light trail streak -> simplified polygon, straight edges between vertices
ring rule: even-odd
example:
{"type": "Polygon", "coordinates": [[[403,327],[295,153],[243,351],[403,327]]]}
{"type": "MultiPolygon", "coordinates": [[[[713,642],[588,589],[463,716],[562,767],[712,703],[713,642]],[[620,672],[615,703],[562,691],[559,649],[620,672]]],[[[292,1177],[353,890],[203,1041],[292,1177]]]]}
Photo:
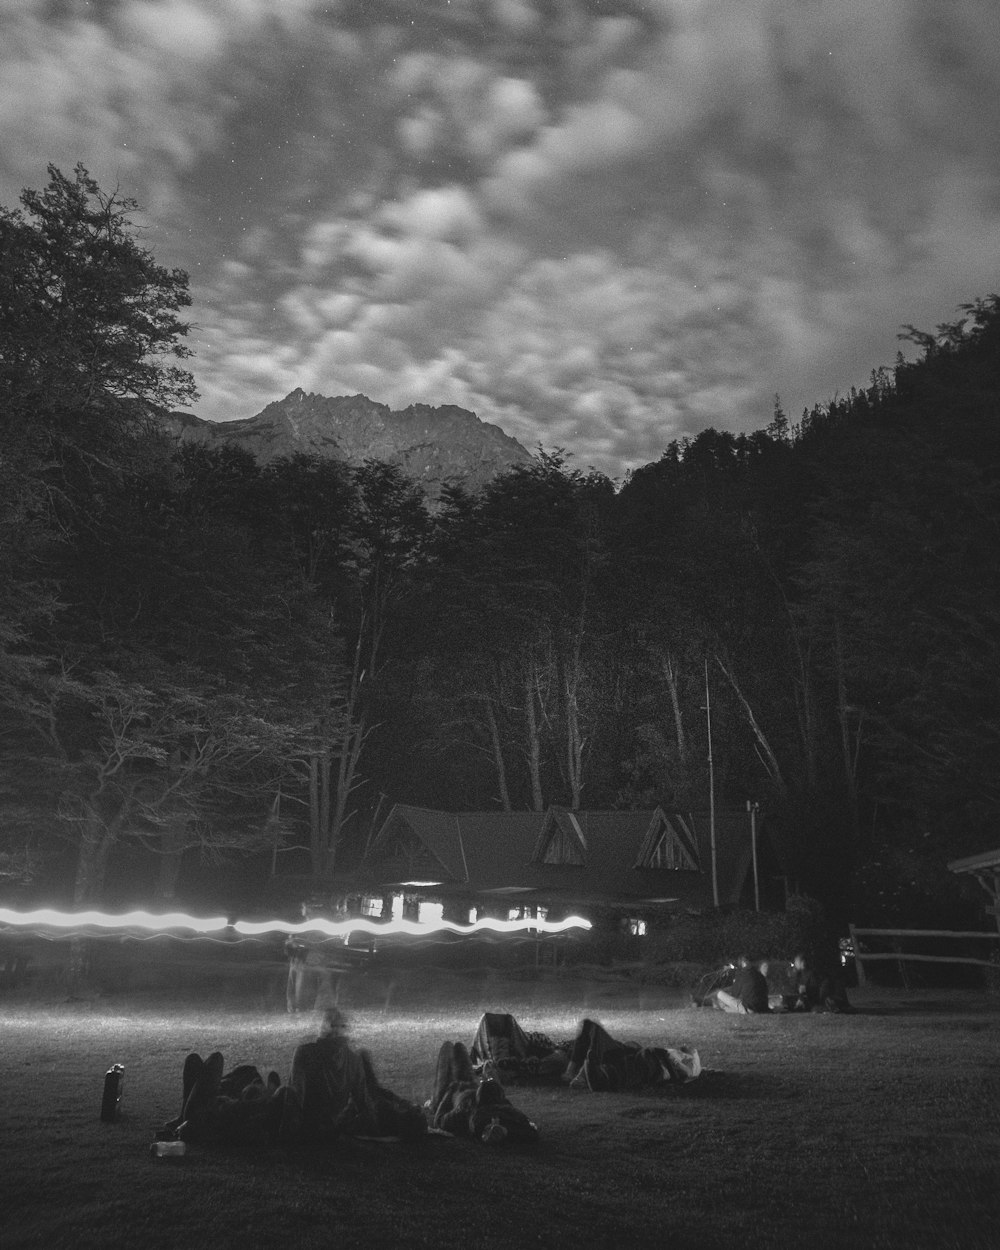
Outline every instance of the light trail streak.
{"type": "Polygon", "coordinates": [[[45,908],[22,912],[0,907],[0,923],[25,927],[36,926],[70,929],[94,927],[108,930],[137,928],[158,932],[168,932],[173,929],[183,929],[203,933],[209,933],[225,930],[229,923],[226,917],[198,918],[179,912],[155,914],[140,910],[114,915],[94,910],[67,912],[45,908]]]}
{"type": "Polygon", "coordinates": [[[549,934],[562,933],[574,928],[590,929],[591,923],[577,915],[560,921],[553,922],[537,919],[523,919],[507,921],[490,918],[484,918],[465,925],[443,920],[424,922],[397,919],[387,922],[362,918],[353,918],[343,921],[329,921],[314,919],[302,922],[269,921],[265,922],[236,921],[233,926],[236,931],[248,935],[278,932],[289,934],[321,933],[331,937],[345,937],[357,932],[375,936],[400,935],[419,937],[441,932],[450,932],[460,935],[470,935],[478,932],[515,933],[535,931],[549,934]]]}
{"type": "Polygon", "coordinates": [[[25,912],[0,907],[0,923],[23,928],[57,928],[67,930],[95,928],[111,931],[140,929],[157,933],[169,933],[176,930],[205,934],[219,933],[230,929],[246,938],[271,934],[314,934],[346,940],[355,932],[375,937],[396,936],[419,938],[445,932],[466,936],[486,932],[501,934],[527,933],[556,934],[575,929],[591,929],[591,922],[576,915],[559,921],[535,919],[502,920],[486,917],[465,925],[441,919],[429,922],[396,919],[386,922],[358,917],[337,921],[315,918],[299,922],[288,922],[276,919],[261,922],[236,920],[231,922],[225,917],[197,918],[181,912],[154,914],[140,909],[115,915],[94,910],[67,912],[45,908],[25,912]]]}

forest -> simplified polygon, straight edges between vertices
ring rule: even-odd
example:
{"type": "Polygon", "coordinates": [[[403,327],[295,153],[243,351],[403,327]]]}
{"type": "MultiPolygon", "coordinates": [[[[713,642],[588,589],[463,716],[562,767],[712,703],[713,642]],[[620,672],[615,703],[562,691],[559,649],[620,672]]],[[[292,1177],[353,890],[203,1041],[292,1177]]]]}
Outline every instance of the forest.
{"type": "Polygon", "coordinates": [[[1000,790],[1000,610],[997,570],[1000,467],[1000,296],[977,297],[932,332],[904,327],[909,357],[791,422],[776,399],[772,423],[749,434],[710,429],[676,442],[618,484],[552,447],[472,496],[456,485],[433,504],[392,464],[293,457],[264,466],[239,449],[180,446],[165,434],[158,415],[197,399],[186,361],[188,275],[158,266],[134,229],[135,202],[101,189],[81,165],[69,176],[50,166],[48,185],[0,214],[0,898],[101,906],[249,901],[275,871],[328,875],[350,867],[394,801],[454,810],[708,806],[710,753],[717,805],[758,804],[795,888],[860,923],[945,921],[970,914],[946,861],[995,847],[1000,790]]]}

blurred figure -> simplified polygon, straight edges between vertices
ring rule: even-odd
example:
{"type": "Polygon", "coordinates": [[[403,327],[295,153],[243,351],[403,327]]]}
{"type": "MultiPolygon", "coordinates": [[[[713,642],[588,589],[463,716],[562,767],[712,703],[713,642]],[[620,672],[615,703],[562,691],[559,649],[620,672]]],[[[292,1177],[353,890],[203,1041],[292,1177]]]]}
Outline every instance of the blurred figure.
{"type": "Polygon", "coordinates": [[[284,945],[284,952],[288,962],[288,969],[286,987],[286,1009],[288,1014],[296,1014],[307,1008],[307,994],[308,974],[306,964],[308,949],[301,936],[296,934],[289,934],[284,945]]]}
{"type": "MultiPolygon", "coordinates": [[[[303,934],[288,933],[284,945],[284,953],[288,963],[286,986],[286,1010],[288,1014],[296,1014],[304,1010],[309,1010],[314,1004],[308,992],[310,975],[307,970],[308,942],[303,934]]],[[[300,920],[305,921],[310,919],[311,908],[306,901],[300,904],[300,920]]]]}
{"type": "Polygon", "coordinates": [[[779,961],[775,963],[765,960],[759,964],[759,970],[765,981],[768,993],[768,1007],[771,1012],[782,1012],[786,1010],[785,1003],[785,997],[789,990],[789,972],[791,965],[785,961],[779,961]]]}
{"type": "Polygon", "coordinates": [[[346,1017],[336,1007],[325,1011],[317,1041],[302,1044],[294,1051],[290,1081],[284,1092],[280,1139],[283,1144],[302,1142],[322,1143],[343,1136],[392,1136],[410,1140],[426,1134],[426,1121],[420,1108],[385,1088],[377,1080],[369,1053],[350,1044],[346,1017]]]}

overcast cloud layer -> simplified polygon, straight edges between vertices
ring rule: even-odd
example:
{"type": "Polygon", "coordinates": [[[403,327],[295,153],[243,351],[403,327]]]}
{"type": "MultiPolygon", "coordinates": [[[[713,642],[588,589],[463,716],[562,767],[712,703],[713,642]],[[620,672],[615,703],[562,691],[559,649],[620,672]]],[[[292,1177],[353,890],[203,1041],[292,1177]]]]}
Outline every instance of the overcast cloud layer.
{"type": "Polygon", "coordinates": [[[328,395],[361,393],[391,405],[457,403],[498,424],[527,446],[562,447],[615,476],[659,456],[668,442],[707,426],[746,430],[768,424],[776,392],[790,416],[867,381],[872,368],[894,362],[901,323],[928,329],[955,316],[956,305],[1000,288],[1000,18],[995,0],[82,0],[0,0],[0,199],[12,207],[22,187],[44,185],[49,160],[69,172],[81,160],[106,189],[117,185],[144,205],[145,241],[161,263],[189,270],[199,415],[216,420],[249,416],[297,386],[328,395]]]}

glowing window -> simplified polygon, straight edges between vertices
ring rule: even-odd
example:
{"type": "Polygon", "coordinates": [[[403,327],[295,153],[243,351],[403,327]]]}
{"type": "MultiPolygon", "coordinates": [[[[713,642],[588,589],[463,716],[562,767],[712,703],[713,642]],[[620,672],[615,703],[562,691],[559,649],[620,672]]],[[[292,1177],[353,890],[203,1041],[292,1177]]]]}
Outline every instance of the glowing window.
{"type": "Polygon", "coordinates": [[[418,903],[417,918],[420,923],[433,923],[443,920],[443,904],[438,902],[422,901],[418,903]]]}
{"type": "Polygon", "coordinates": [[[395,920],[401,919],[403,915],[404,901],[404,895],[400,893],[392,895],[391,904],[391,918],[395,920]]]}
{"type": "Polygon", "coordinates": [[[629,935],[634,936],[645,936],[647,932],[647,926],[645,920],[638,918],[628,918],[626,922],[629,935]]]}
{"type": "Polygon", "coordinates": [[[363,896],[360,901],[359,914],[364,917],[377,918],[381,917],[383,909],[383,901],[381,897],[363,896]]]}

